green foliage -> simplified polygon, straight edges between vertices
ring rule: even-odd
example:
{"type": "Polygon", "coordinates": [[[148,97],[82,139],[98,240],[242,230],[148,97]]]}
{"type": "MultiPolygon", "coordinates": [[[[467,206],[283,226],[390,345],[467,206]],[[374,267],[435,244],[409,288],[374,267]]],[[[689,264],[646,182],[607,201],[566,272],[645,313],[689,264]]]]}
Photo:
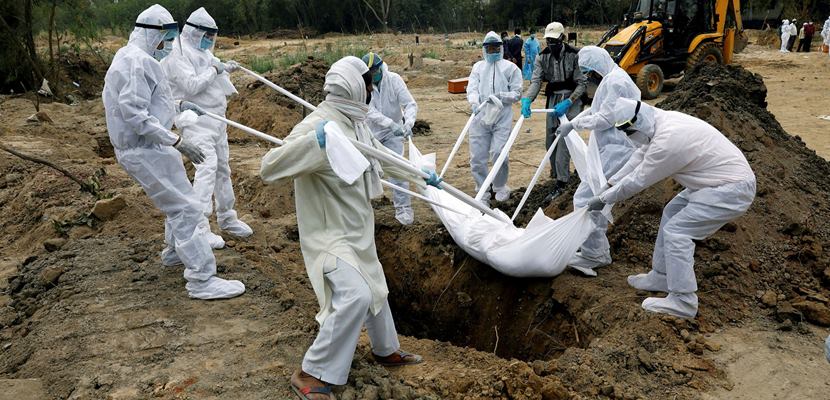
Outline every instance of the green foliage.
{"type": "Polygon", "coordinates": [[[435,49],[429,48],[423,52],[423,57],[426,58],[435,59],[439,59],[442,57],[440,57],[435,49]]]}
{"type": "Polygon", "coordinates": [[[277,60],[272,57],[266,56],[255,56],[249,60],[250,69],[260,74],[273,70],[277,65],[277,60]]]}

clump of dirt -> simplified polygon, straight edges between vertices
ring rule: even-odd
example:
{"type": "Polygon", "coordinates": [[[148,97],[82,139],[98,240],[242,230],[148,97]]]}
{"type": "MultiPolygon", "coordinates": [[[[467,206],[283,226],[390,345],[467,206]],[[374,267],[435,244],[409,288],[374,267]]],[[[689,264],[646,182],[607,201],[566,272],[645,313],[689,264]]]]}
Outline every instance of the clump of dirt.
{"type": "MultiPolygon", "coordinates": [[[[302,106],[259,81],[247,77],[238,88],[239,94],[232,97],[229,102],[227,113],[228,118],[263,132],[271,134],[281,138],[287,136],[291,129],[310,112],[302,106]]],[[[266,73],[262,76],[292,93],[314,105],[318,104],[324,100],[323,87],[326,73],[330,66],[324,61],[310,57],[301,63],[277,72],[266,73]]],[[[258,141],[247,134],[231,129],[229,133],[229,140],[234,143],[242,143],[258,141]]]]}
{"type": "Polygon", "coordinates": [[[431,128],[430,123],[424,120],[417,119],[412,129],[412,134],[416,136],[429,136],[431,133],[431,128]]]}
{"type": "MultiPolygon", "coordinates": [[[[704,337],[729,322],[766,316],[782,322],[782,330],[805,321],[824,326],[830,325],[830,259],[823,244],[830,242],[830,179],[830,164],[805,146],[799,138],[788,135],[766,109],[766,89],[762,79],[740,67],[705,65],[689,73],[660,107],[692,114],[718,128],[745,153],[758,178],[758,196],[747,214],[696,245],[696,270],[699,284],[700,308],[698,319],[686,321],[643,313],[638,304],[650,294],[633,290],[624,281],[628,274],[648,271],[663,207],[682,187],[669,179],[614,207],[616,221],[608,231],[615,263],[601,270],[598,278],[587,279],[570,272],[553,279],[515,279],[504,276],[468,256],[455,245],[444,228],[435,222],[402,228],[382,213],[377,231],[378,247],[390,283],[391,300],[400,330],[417,337],[435,338],[505,356],[556,364],[554,373],[572,390],[588,396],[666,398],[692,398],[695,391],[722,384],[725,376],[705,355],[718,348],[704,337]]],[[[551,184],[535,189],[521,217],[527,219],[538,206],[546,206],[545,213],[555,218],[569,211],[577,179],[562,196],[547,205],[541,203],[551,184]]],[[[508,201],[495,205],[512,212],[522,193],[518,189],[508,201]]]]}

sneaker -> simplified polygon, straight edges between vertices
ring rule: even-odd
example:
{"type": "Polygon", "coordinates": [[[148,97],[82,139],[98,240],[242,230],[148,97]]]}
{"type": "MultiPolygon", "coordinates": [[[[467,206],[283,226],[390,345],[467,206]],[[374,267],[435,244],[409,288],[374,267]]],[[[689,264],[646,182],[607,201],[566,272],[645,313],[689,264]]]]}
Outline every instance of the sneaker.
{"type": "Polygon", "coordinates": [[[557,187],[553,188],[555,189],[549,193],[543,200],[544,203],[549,203],[564,193],[563,189],[557,186],[557,187]]]}
{"type": "Polygon", "coordinates": [[[672,315],[679,318],[690,319],[696,316],[698,308],[698,296],[694,293],[669,293],[667,297],[663,298],[651,297],[645,299],[642,303],[642,308],[649,312],[672,315]]]}
{"type": "Polygon", "coordinates": [[[190,297],[203,300],[216,299],[223,299],[232,298],[240,295],[245,292],[245,287],[243,283],[237,280],[227,280],[213,276],[205,281],[195,281],[186,283],[186,289],[190,297]]]}

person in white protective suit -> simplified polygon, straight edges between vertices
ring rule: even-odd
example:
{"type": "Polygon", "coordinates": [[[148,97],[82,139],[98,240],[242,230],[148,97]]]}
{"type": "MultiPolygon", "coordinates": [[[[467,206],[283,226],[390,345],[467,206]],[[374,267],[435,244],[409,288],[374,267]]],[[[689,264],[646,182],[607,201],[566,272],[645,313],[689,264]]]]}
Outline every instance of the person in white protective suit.
{"type": "MultiPolygon", "coordinates": [[[[274,184],[283,179],[293,179],[300,243],[307,272],[320,306],[316,319],[320,324],[319,333],[304,357],[301,367],[291,376],[291,386],[301,399],[331,399],[329,384],[342,385],[346,382],[362,326],[366,326],[375,359],[381,364],[391,366],[414,364],[422,361],[422,357],[401,351],[388,302],[388,288],[375,246],[374,217],[371,200],[383,194],[379,176],[386,174],[418,183],[420,179],[412,177],[399,169],[371,158],[368,166],[351,185],[341,180],[327,154],[337,150],[338,143],[346,139],[339,135],[329,135],[327,124],[339,127],[345,136],[379,149],[386,149],[373,135],[366,122],[371,96],[371,78],[368,67],[361,59],[349,56],[334,63],[326,75],[324,87],[326,99],[290,132],[282,147],[272,149],[262,159],[260,175],[265,183],[274,184]]],[[[438,185],[438,177],[432,171],[429,184],[438,185]]]]}
{"type": "Polygon", "coordinates": [[[788,47],[789,40],[790,36],[790,25],[789,20],[786,19],[782,21],[781,30],[781,43],[780,52],[785,53],[789,52],[788,47]]]}
{"type": "MultiPolygon", "coordinates": [[[[229,73],[237,69],[239,65],[233,61],[223,63],[211,53],[211,49],[215,42],[218,29],[214,20],[203,7],[190,14],[182,31],[180,44],[175,44],[172,54],[161,62],[167,76],[175,99],[194,103],[204,110],[224,117],[227,107],[227,97],[237,93],[229,78],[229,73]]],[[[227,138],[227,127],[225,123],[206,116],[199,116],[196,123],[184,129],[183,134],[201,149],[206,157],[204,162],[194,165],[196,169],[193,186],[196,200],[205,216],[202,226],[208,233],[208,238],[213,248],[224,248],[224,241],[222,237],[211,232],[207,219],[213,211],[215,201],[217,220],[220,229],[237,237],[248,237],[253,233],[252,229],[238,217],[234,209],[235,199],[229,163],[229,148],[227,138]]]]}
{"type": "Polygon", "coordinates": [[[755,175],[742,152],[719,131],[704,121],[680,112],[665,111],[638,101],[619,99],[615,109],[615,119],[619,128],[627,133],[639,146],[628,162],[608,182],[611,187],[589,201],[588,209],[600,209],[605,205],[625,200],[668,177],[672,178],[685,188],[664,207],[653,255],[650,273],[628,276],[628,284],[639,290],[667,292],[666,298],[649,297],[641,305],[645,310],[685,318],[695,318],[698,309],[697,286],[694,270],[694,240],[702,240],[713,234],[727,223],[743,215],[752,204],[756,191],[755,175]]]}
{"type": "Polygon", "coordinates": [[[167,79],[158,60],[163,59],[173,49],[173,40],[178,34],[178,26],[168,11],[159,5],[153,5],[139,15],[127,45],[118,50],[106,75],[102,98],[104,104],[109,135],[118,162],[132,178],[138,182],[156,206],[166,214],[165,233],[166,247],[162,253],[162,264],[170,266],[183,264],[187,291],[191,297],[202,299],[230,298],[244,293],[244,284],[235,280],[224,280],[217,277],[215,259],[204,232],[196,227],[204,217],[194,201],[195,197],[183,165],[181,153],[197,164],[205,158],[202,152],[189,139],[177,136],[170,130],[176,110],[167,79]]]}
{"type": "MultiPolygon", "coordinates": [[[[608,178],[616,173],[627,161],[634,149],[625,134],[614,128],[614,106],[619,99],[624,98],[640,101],[640,91],[625,71],[616,65],[606,50],[595,46],[587,46],[582,48],[578,54],[578,63],[582,72],[591,79],[601,79],[595,93],[591,107],[581,113],[570,122],[561,124],[556,134],[569,133],[572,129],[581,130],[591,130],[597,144],[604,174],[608,178]]],[[[600,211],[590,213],[595,228],[570,262],[569,266],[591,276],[597,275],[594,269],[611,263],[610,246],[606,236],[608,221],[600,211]]],[[[584,207],[589,199],[595,195],[584,179],[575,192],[573,201],[575,209],[584,207]]]]}
{"type": "MultiPolygon", "coordinates": [[[[483,59],[474,65],[470,74],[467,89],[467,99],[475,116],[469,130],[470,164],[477,192],[488,176],[488,162],[495,162],[502,150],[510,134],[512,122],[512,105],[520,99],[522,87],[522,75],[517,65],[503,58],[503,46],[498,34],[492,31],[486,34],[483,44],[483,59]]],[[[493,179],[492,187],[496,194],[496,201],[504,201],[509,198],[511,190],[507,185],[509,169],[507,159],[493,179]]],[[[490,194],[489,189],[481,201],[489,204],[490,194]]]]}
{"type": "MultiPolygon", "coordinates": [[[[830,16],[829,16],[823,25],[821,33],[821,35],[823,39],[823,44],[827,46],[830,46],[830,16]]],[[[830,55],[830,52],[827,53],[830,55]]]]}
{"type": "MultiPolygon", "coordinates": [[[[369,68],[372,76],[372,93],[367,122],[373,134],[383,145],[403,156],[404,139],[412,136],[412,129],[415,123],[418,107],[402,78],[396,73],[389,71],[387,64],[375,53],[371,52],[363,56],[363,60],[369,68]]],[[[395,208],[395,217],[402,225],[408,225],[414,223],[414,217],[410,195],[393,189],[393,204],[395,208]]],[[[391,182],[406,189],[410,188],[407,182],[393,179],[391,182]]]]}

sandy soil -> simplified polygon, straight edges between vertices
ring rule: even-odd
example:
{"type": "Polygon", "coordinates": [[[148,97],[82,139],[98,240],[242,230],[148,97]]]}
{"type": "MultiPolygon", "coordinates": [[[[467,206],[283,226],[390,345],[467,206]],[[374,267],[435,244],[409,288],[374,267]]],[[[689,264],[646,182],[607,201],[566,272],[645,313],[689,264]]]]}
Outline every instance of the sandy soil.
{"type": "MultiPolygon", "coordinates": [[[[349,384],[339,389],[340,399],[482,399],[823,398],[830,377],[820,349],[828,330],[802,321],[798,311],[767,305],[770,291],[775,303],[828,304],[827,231],[826,183],[803,171],[808,159],[795,141],[782,136],[765,137],[756,120],[726,122],[733,133],[744,122],[748,137],[758,137],[742,146],[759,164],[769,157],[763,176],[766,193],[752,216],[698,246],[703,308],[697,321],[684,321],[647,315],[638,308],[643,296],[626,287],[624,277],[645,268],[661,206],[677,188],[667,182],[640,200],[621,207],[620,228],[611,229],[616,263],[591,280],[568,272],[553,280],[510,280],[460,253],[427,207],[416,201],[417,225],[402,228],[394,221],[388,200],[376,204],[377,235],[393,294],[392,300],[405,349],[425,355],[427,364],[389,371],[373,363],[365,336],[357,350],[349,384]]],[[[34,109],[28,98],[0,98],[0,138],[3,144],[59,163],[82,177],[98,176],[104,199],[118,193],[128,205],[109,220],[88,217],[97,197],[77,191],[77,185],[51,170],[0,152],[0,223],[0,379],[0,398],[99,399],[179,399],[292,398],[286,381],[316,333],[316,302],[306,277],[299,249],[291,184],[263,187],[258,177],[259,159],[268,146],[231,131],[231,161],[240,214],[257,231],[250,240],[227,238],[229,247],[215,252],[221,276],[244,280],[249,292],[230,301],[203,302],[186,299],[180,269],[161,267],[162,216],[108,153],[101,101],[80,101],[76,107],[55,103],[41,105],[55,123],[26,123],[34,109]]],[[[413,139],[424,152],[436,151],[441,165],[469,115],[465,96],[446,94],[445,80],[464,75],[480,50],[463,45],[478,34],[453,35],[447,47],[440,36],[422,37],[426,47],[439,56],[414,69],[407,66],[406,55],[414,49],[409,38],[382,34],[391,67],[406,78],[432,133],[413,139]]],[[[786,130],[801,137],[822,156],[828,158],[827,122],[816,118],[828,101],[820,79],[828,64],[816,55],[785,55],[753,45],[737,61],[765,77],[769,107],[786,130]],[[808,109],[787,106],[795,94],[810,100],[808,109]]],[[[237,74],[234,81],[250,99],[235,98],[228,115],[283,137],[301,112],[237,74]]],[[[511,154],[511,187],[524,187],[544,153],[543,118],[531,118],[511,154]]],[[[453,163],[446,180],[471,193],[472,188],[466,144],[453,163]]],[[[219,55],[243,59],[279,46],[279,41],[262,40],[220,50],[219,55]]],[[[528,209],[544,206],[551,217],[567,212],[567,202],[540,204],[543,193],[535,195],[528,209]]],[[[305,42],[305,46],[322,46],[331,41],[363,42],[367,39],[338,37],[305,42]]],[[[268,76],[285,84],[297,76],[290,70],[268,76]]],[[[294,40],[282,45],[300,47],[304,42],[294,40]]]]}

